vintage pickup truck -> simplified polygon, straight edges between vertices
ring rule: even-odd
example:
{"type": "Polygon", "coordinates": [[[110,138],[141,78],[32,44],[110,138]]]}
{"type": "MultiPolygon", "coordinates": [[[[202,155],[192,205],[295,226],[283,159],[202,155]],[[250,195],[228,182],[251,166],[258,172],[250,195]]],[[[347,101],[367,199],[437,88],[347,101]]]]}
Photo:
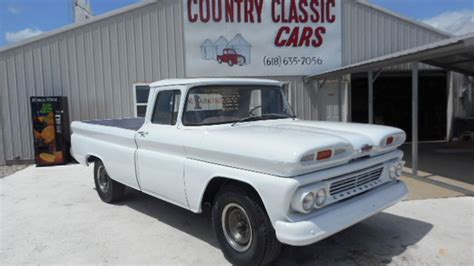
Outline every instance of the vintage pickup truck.
{"type": "Polygon", "coordinates": [[[405,133],[397,128],[363,124],[296,120],[286,99],[281,82],[255,79],[181,79],[160,81],[151,84],[146,117],[76,122],[72,123],[72,152],[75,159],[85,165],[94,163],[94,179],[98,194],[103,201],[110,202],[121,199],[127,186],[197,213],[210,204],[211,220],[217,239],[226,258],[234,264],[263,264],[271,262],[279,253],[281,243],[298,246],[314,243],[365,219],[402,200],[408,193],[406,185],[398,179],[402,173],[403,164],[401,151],[397,149],[406,139],[405,133]]]}

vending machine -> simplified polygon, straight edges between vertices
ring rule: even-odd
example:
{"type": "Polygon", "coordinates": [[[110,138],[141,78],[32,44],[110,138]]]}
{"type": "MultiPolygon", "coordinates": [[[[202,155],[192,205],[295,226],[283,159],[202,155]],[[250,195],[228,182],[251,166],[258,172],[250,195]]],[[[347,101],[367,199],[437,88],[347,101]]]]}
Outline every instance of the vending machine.
{"type": "Polygon", "coordinates": [[[70,132],[68,108],[68,104],[67,97],[30,97],[32,116],[34,145],[35,161],[37,166],[44,166],[59,165],[68,163],[70,159],[69,149],[70,147],[70,132]]]}

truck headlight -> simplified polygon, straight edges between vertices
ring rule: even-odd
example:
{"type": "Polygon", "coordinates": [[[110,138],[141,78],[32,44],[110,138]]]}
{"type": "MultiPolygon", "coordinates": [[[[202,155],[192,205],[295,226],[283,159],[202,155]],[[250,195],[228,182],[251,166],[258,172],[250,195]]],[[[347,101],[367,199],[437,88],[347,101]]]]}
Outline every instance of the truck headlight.
{"type": "Polygon", "coordinates": [[[315,199],[314,194],[311,192],[307,193],[302,197],[302,206],[303,210],[307,212],[311,210],[313,207],[315,203],[314,201],[315,199]]]}
{"type": "Polygon", "coordinates": [[[325,188],[320,188],[316,193],[316,195],[314,201],[317,207],[321,207],[325,204],[326,200],[326,192],[325,188]]]}
{"type": "Polygon", "coordinates": [[[400,177],[402,175],[404,162],[400,162],[396,167],[395,170],[397,177],[400,177]]]}
{"type": "Polygon", "coordinates": [[[396,165],[390,165],[389,170],[389,174],[390,178],[395,179],[397,177],[396,174],[396,165]]]}
{"type": "Polygon", "coordinates": [[[291,208],[295,211],[302,213],[308,213],[315,209],[324,207],[328,200],[328,189],[327,184],[321,183],[314,186],[306,188],[302,188],[301,190],[297,191],[291,203],[291,208]]]}
{"type": "Polygon", "coordinates": [[[393,179],[398,178],[402,175],[404,162],[400,162],[395,164],[394,164],[390,166],[389,171],[389,177],[393,179]]]}

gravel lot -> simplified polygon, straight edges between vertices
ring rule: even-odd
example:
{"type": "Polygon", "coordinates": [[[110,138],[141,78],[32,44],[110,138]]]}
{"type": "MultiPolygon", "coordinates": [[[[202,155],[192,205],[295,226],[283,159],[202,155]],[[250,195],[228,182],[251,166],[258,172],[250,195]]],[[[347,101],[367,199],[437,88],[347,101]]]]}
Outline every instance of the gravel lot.
{"type": "Polygon", "coordinates": [[[0,178],[2,178],[10,175],[20,170],[24,169],[30,165],[11,165],[9,166],[0,166],[0,178]]]}
{"type": "MultiPolygon", "coordinates": [[[[228,265],[219,250],[206,214],[195,214],[138,192],[130,192],[127,200],[115,205],[108,205],[100,201],[93,187],[92,169],[77,165],[46,168],[30,167],[0,180],[1,245],[0,264],[23,264],[74,263],[137,264],[146,263],[172,265],[228,265]]],[[[325,240],[307,247],[284,247],[276,265],[354,265],[409,265],[472,265],[474,250],[474,201],[472,196],[446,199],[405,201],[371,218],[325,240]]]]}

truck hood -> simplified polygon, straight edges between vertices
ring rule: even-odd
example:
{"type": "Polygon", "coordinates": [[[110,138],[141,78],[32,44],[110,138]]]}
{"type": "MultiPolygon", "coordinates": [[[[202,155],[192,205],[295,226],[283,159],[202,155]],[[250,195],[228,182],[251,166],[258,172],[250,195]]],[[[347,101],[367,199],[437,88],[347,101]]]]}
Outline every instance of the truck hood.
{"type": "Polygon", "coordinates": [[[199,140],[193,142],[194,144],[186,147],[187,158],[201,160],[213,163],[280,176],[295,176],[346,163],[355,158],[366,156],[373,156],[395,149],[405,141],[405,133],[401,130],[396,128],[383,126],[362,124],[312,121],[292,120],[281,120],[263,121],[238,124],[234,127],[230,126],[204,130],[199,140]],[[319,161],[315,160],[317,152],[324,150],[331,150],[333,155],[331,158],[319,161]],[[390,136],[394,136],[394,142],[386,147],[386,139],[390,136]],[[311,160],[306,160],[302,157],[308,158],[315,157],[311,160]]]}

